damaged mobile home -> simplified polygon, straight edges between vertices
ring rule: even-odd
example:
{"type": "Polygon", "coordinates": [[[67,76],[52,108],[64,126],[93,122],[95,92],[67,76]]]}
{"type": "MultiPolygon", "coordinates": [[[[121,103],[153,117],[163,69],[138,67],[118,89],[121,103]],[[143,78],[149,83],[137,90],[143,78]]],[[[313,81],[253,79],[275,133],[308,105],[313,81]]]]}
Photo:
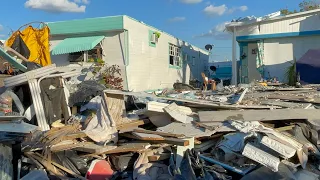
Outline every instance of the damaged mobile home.
{"type": "MultiPolygon", "coordinates": [[[[320,28],[319,9],[296,13],[290,15],[282,16],[278,13],[271,14],[271,15],[259,18],[252,17],[248,17],[241,20],[229,23],[226,27],[228,31],[232,32],[234,37],[233,40],[234,44],[239,42],[240,50],[240,67],[234,67],[234,76],[238,75],[237,79],[239,83],[249,83],[255,80],[259,80],[263,78],[272,78],[276,77],[280,82],[287,82],[287,78],[285,74],[288,68],[295,59],[298,61],[309,50],[320,49],[320,35],[319,30],[320,28]]],[[[236,53],[235,46],[233,48],[234,53],[236,53]]]]}
{"type": "Polygon", "coordinates": [[[201,72],[203,72],[209,59],[208,52],[153,27],[127,16],[112,16],[110,17],[104,17],[47,23],[51,31],[51,47],[52,61],[58,66],[67,66],[74,67],[75,62],[83,61],[87,62],[92,58],[102,58],[105,63],[119,65],[122,73],[123,87],[128,90],[140,91],[144,90],[161,89],[171,87],[174,82],[187,83],[192,79],[196,79],[201,80],[201,72]],[[86,24],[85,28],[82,24],[86,24]]]}

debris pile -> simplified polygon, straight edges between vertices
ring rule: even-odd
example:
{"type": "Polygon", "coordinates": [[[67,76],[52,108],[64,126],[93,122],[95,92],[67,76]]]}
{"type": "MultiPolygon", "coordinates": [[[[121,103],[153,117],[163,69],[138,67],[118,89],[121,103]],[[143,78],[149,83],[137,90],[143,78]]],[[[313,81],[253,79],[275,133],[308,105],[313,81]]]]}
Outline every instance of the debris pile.
{"type": "Polygon", "coordinates": [[[318,120],[320,116],[318,87],[314,86],[299,88],[255,84],[223,87],[213,91],[201,91],[183,85],[175,86],[175,90],[169,89],[152,92],[132,92],[107,89],[95,81],[84,81],[77,84],[72,81],[73,77],[79,75],[79,71],[62,72],[54,65],[50,65],[4,79],[6,90],[0,97],[1,123],[0,129],[1,145],[2,163],[12,161],[5,167],[1,167],[0,179],[9,179],[8,175],[23,179],[141,179],[219,179],[223,180],[236,179],[250,180],[255,179],[318,179],[320,174],[319,164],[320,160],[318,145],[318,139],[320,127],[318,120]]]}

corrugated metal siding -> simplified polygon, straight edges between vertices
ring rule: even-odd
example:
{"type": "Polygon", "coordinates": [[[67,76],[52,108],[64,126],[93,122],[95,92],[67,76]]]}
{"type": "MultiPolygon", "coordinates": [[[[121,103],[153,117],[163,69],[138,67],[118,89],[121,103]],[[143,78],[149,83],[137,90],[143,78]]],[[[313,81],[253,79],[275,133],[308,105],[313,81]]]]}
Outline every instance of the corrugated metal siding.
{"type": "Polygon", "coordinates": [[[313,15],[315,16],[298,17],[291,19],[287,19],[280,21],[273,21],[266,23],[262,23],[260,27],[260,34],[265,34],[282,33],[295,32],[306,31],[310,31],[319,30],[320,28],[320,16],[318,15],[313,15]]]}
{"type": "MultiPolygon", "coordinates": [[[[158,31],[158,30],[143,24],[125,16],[124,19],[124,28],[129,30],[129,66],[127,67],[129,90],[140,91],[144,90],[153,89],[171,88],[174,82],[178,81],[182,82],[183,78],[183,69],[177,69],[169,68],[169,42],[175,45],[184,47],[185,51],[191,55],[188,56],[195,56],[196,58],[197,66],[193,68],[191,67],[195,76],[200,75],[200,71],[204,71],[204,63],[206,64],[208,60],[208,55],[203,55],[199,57],[199,49],[191,50],[189,45],[171,36],[161,32],[161,36],[158,42],[155,47],[149,46],[149,30],[158,31]]],[[[188,82],[190,74],[185,74],[188,82]]],[[[188,73],[188,70],[185,71],[188,73]]]]}
{"type": "Polygon", "coordinates": [[[261,22],[259,23],[246,26],[238,27],[237,30],[237,36],[255,35],[283,33],[297,32],[306,31],[310,31],[319,30],[320,28],[320,15],[314,14],[316,15],[309,15],[297,17],[294,17],[286,19],[282,19],[278,20],[261,22]]]}
{"type": "Polygon", "coordinates": [[[83,33],[96,32],[103,31],[116,30],[123,29],[123,16],[113,16],[111,17],[106,17],[92,18],[75,20],[69,21],[53,22],[49,22],[48,25],[50,29],[50,33],[53,35],[64,34],[70,34],[83,33]]]}

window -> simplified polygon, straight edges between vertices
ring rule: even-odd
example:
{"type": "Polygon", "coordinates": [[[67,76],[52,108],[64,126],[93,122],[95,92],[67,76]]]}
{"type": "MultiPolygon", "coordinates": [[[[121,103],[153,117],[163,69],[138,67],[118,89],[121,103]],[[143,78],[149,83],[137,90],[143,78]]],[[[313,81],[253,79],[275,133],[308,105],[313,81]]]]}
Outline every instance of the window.
{"type": "Polygon", "coordinates": [[[68,57],[68,60],[71,62],[80,62],[84,61],[84,52],[82,51],[83,52],[78,52],[70,53],[68,57]]]}
{"type": "MultiPolygon", "coordinates": [[[[99,45],[94,48],[94,49],[87,51],[88,53],[87,61],[91,59],[93,59],[93,61],[97,60],[98,59],[102,59],[102,49],[100,45],[99,45]]],[[[85,59],[85,52],[83,51],[79,52],[70,53],[68,58],[69,62],[83,62],[85,59]]]]}
{"type": "Polygon", "coordinates": [[[149,46],[154,47],[156,47],[156,43],[155,34],[154,36],[155,32],[156,31],[149,30],[149,46]]]}
{"type": "Polygon", "coordinates": [[[180,60],[181,52],[181,48],[172,44],[169,44],[169,61],[170,65],[175,66],[181,67],[180,66],[180,60]]]}
{"type": "Polygon", "coordinates": [[[195,57],[192,57],[192,64],[194,67],[195,63],[195,57]]]}

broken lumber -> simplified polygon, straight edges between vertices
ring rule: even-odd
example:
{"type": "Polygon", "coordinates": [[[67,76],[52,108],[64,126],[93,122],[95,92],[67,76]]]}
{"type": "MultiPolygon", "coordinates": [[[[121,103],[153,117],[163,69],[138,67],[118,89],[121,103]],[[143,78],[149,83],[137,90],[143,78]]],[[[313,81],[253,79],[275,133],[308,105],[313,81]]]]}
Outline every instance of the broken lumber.
{"type": "Polygon", "coordinates": [[[165,139],[165,138],[159,135],[155,134],[149,134],[136,132],[132,132],[132,135],[138,137],[139,140],[150,141],[160,141],[165,139]]]}
{"type": "MultiPolygon", "coordinates": [[[[104,93],[104,98],[106,105],[107,103],[108,112],[111,117],[112,121],[116,125],[120,125],[126,122],[124,119],[125,119],[126,115],[126,111],[124,99],[124,95],[118,94],[114,94],[104,93]]],[[[114,126],[113,124],[111,125],[114,126]]]]}
{"type": "Polygon", "coordinates": [[[150,123],[150,120],[146,119],[142,119],[144,120],[135,120],[128,123],[117,125],[117,130],[119,130],[119,131],[128,129],[137,128],[139,126],[150,123]]]}
{"type": "Polygon", "coordinates": [[[154,155],[148,156],[149,163],[150,162],[154,162],[161,161],[167,159],[169,159],[171,157],[171,153],[162,153],[158,155],[154,155]]]}
{"type": "Polygon", "coordinates": [[[157,131],[153,131],[142,129],[135,129],[132,131],[136,132],[150,134],[154,134],[167,137],[183,138],[186,136],[182,134],[176,134],[161,132],[157,131]]]}
{"type": "Polygon", "coordinates": [[[121,153],[134,152],[139,152],[148,149],[151,145],[148,143],[128,143],[117,147],[117,148],[110,150],[108,150],[104,152],[97,153],[85,155],[83,156],[90,156],[94,155],[111,154],[121,153]]]}
{"type": "Polygon", "coordinates": [[[93,143],[88,143],[84,144],[73,149],[77,151],[85,152],[93,154],[100,153],[110,150],[117,148],[117,146],[103,146],[97,145],[93,143]]]}
{"type": "MultiPolygon", "coordinates": [[[[188,140],[178,139],[176,138],[164,137],[157,135],[157,137],[151,136],[153,137],[145,137],[147,135],[144,135],[144,137],[138,135],[139,136],[129,133],[124,133],[119,135],[122,136],[133,139],[145,141],[156,143],[165,143],[175,145],[183,146],[187,146],[189,145],[189,141],[188,140]]],[[[148,135],[150,136],[150,134],[148,135]]]]}
{"type": "Polygon", "coordinates": [[[275,110],[257,110],[235,111],[203,111],[199,112],[200,122],[204,121],[221,122],[228,120],[245,121],[262,121],[285,120],[318,120],[320,116],[320,110],[314,109],[279,109],[275,110]]]}
{"type": "Polygon", "coordinates": [[[70,134],[69,134],[64,137],[63,136],[63,140],[74,140],[75,139],[87,137],[87,135],[83,132],[78,132],[70,134]]]}

